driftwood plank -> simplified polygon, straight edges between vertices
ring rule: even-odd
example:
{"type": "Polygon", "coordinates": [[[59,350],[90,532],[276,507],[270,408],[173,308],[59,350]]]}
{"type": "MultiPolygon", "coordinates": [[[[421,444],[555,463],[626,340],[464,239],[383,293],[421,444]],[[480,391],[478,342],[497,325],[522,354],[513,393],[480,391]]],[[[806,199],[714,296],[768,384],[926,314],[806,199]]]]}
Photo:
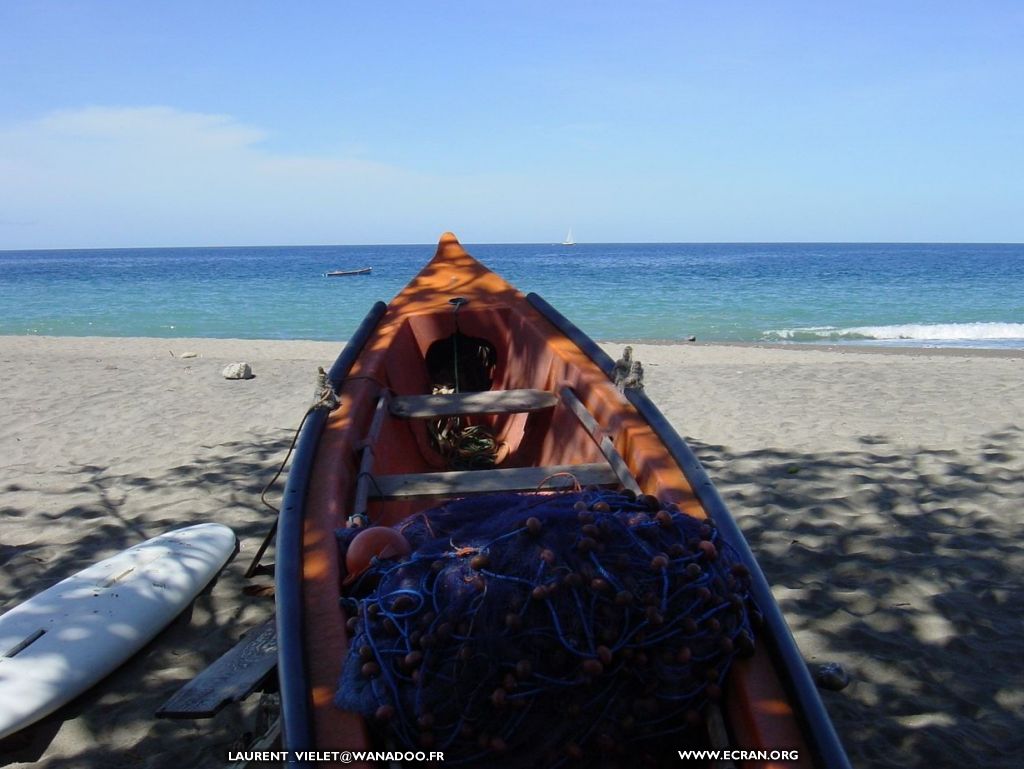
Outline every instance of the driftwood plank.
{"type": "Polygon", "coordinates": [[[524,491],[537,490],[541,483],[550,478],[543,489],[565,488],[573,485],[573,479],[559,473],[570,473],[582,486],[616,484],[619,480],[611,467],[604,463],[589,464],[443,472],[377,476],[371,487],[371,495],[377,498],[394,498],[450,496],[509,491],[524,491]]]}
{"type": "Polygon", "coordinates": [[[547,391],[531,389],[521,389],[429,395],[395,396],[391,402],[391,412],[394,416],[404,418],[424,418],[481,414],[514,413],[532,412],[554,407],[558,401],[555,394],[547,391]]]}
{"type": "Polygon", "coordinates": [[[277,649],[275,618],[247,633],[237,644],[175,693],[156,713],[157,718],[208,718],[213,716],[227,704],[245,699],[267,676],[276,667],[277,649]]]}

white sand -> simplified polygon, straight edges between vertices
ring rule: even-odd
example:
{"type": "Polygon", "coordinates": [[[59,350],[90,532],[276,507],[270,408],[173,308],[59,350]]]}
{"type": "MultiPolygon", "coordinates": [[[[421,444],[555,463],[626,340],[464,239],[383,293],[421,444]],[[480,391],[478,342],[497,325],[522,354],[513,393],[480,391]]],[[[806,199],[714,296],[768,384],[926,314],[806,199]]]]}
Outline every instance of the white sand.
{"type": "MultiPolygon", "coordinates": [[[[639,345],[634,354],[645,363],[649,393],[705,463],[750,540],[809,661],[840,660],[855,678],[850,688],[824,698],[855,766],[1014,766],[1024,754],[1024,548],[1021,543],[1024,455],[1024,357],[837,352],[741,347],[639,345]]],[[[0,337],[0,610],[8,608],[90,563],[170,528],[211,519],[234,527],[243,549],[218,582],[156,640],[102,684],[35,727],[0,744],[0,765],[48,767],[219,766],[254,726],[255,699],[206,722],[157,721],[151,714],[169,695],[273,611],[272,599],[243,593],[242,573],[273,517],[258,501],[312,395],[315,367],[333,362],[339,343],[0,337]],[[251,381],[225,381],[219,371],[236,359],[250,361],[257,376],[251,381]],[[190,349],[201,357],[173,358],[190,349]]]]}

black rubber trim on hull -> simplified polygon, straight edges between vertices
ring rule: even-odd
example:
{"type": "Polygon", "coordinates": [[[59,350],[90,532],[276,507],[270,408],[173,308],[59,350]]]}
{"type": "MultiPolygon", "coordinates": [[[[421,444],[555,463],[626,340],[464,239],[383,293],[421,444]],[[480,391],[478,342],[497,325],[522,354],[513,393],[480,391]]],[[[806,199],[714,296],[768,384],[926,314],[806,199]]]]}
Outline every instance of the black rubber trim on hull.
{"type": "MultiPolygon", "coordinates": [[[[327,407],[319,407],[309,415],[299,438],[286,483],[277,536],[275,576],[276,616],[278,647],[278,673],[280,689],[283,744],[290,755],[287,766],[308,767],[308,762],[292,760],[296,751],[315,750],[304,639],[302,603],[302,540],[307,490],[318,445],[329,414],[327,407]]],[[[377,302],[371,309],[330,369],[329,380],[336,393],[387,309],[386,303],[377,302]]]]}
{"type": "Polygon", "coordinates": [[[370,336],[379,324],[387,309],[387,304],[379,300],[371,308],[332,366],[328,373],[329,380],[336,393],[357,359],[370,336]]]}
{"type": "MultiPolygon", "coordinates": [[[[782,672],[782,679],[795,703],[798,714],[806,726],[806,735],[817,764],[825,769],[850,769],[850,763],[789,628],[762,572],[744,536],[691,447],[678,433],[651,400],[641,391],[629,389],[625,393],[627,398],[651,427],[680,467],[701,504],[750,571],[752,595],[763,615],[773,653],[782,672]]],[[[528,302],[587,355],[610,379],[614,365],[612,358],[575,325],[537,294],[531,292],[527,297],[528,302]]]]}

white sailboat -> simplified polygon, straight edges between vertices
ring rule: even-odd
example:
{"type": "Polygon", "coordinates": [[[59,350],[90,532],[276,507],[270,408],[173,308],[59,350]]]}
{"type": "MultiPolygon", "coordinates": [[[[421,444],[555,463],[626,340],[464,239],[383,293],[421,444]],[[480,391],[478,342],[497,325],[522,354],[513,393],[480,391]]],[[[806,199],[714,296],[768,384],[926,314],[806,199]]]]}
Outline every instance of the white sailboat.
{"type": "Polygon", "coordinates": [[[570,228],[566,236],[564,242],[563,240],[562,245],[567,246],[571,246],[575,245],[575,241],[574,241],[572,232],[572,228],[570,228]]]}

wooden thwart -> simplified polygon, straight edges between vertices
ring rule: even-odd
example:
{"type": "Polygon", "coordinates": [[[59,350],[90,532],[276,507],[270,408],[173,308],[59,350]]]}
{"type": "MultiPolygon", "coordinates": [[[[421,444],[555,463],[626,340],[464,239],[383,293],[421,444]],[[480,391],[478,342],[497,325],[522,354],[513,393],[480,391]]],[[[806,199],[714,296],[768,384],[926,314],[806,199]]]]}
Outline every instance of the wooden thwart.
{"type": "Polygon", "coordinates": [[[392,415],[402,418],[425,418],[482,414],[517,413],[538,411],[554,407],[558,400],[554,393],[533,389],[521,389],[430,395],[397,396],[392,398],[390,408],[392,415]]]}
{"type": "Polygon", "coordinates": [[[246,634],[241,641],[181,688],[155,713],[158,718],[208,718],[213,716],[229,703],[241,701],[250,695],[276,666],[277,656],[276,619],[272,618],[262,625],[246,634]]]}
{"type": "Polygon", "coordinates": [[[551,478],[543,485],[543,489],[558,489],[573,486],[573,479],[562,473],[571,474],[582,486],[617,484],[619,478],[609,465],[602,463],[587,464],[443,472],[377,476],[371,487],[371,497],[384,499],[464,495],[508,491],[534,491],[547,479],[551,478]]]}

